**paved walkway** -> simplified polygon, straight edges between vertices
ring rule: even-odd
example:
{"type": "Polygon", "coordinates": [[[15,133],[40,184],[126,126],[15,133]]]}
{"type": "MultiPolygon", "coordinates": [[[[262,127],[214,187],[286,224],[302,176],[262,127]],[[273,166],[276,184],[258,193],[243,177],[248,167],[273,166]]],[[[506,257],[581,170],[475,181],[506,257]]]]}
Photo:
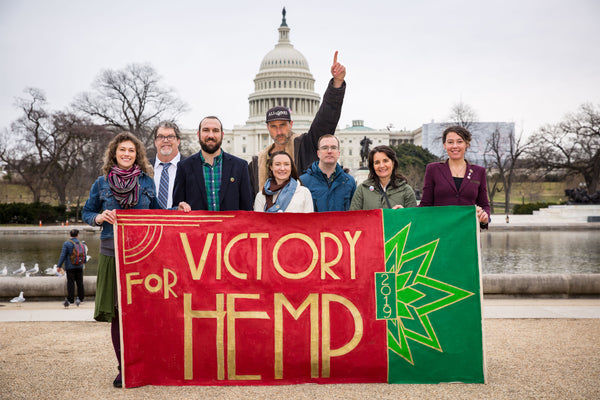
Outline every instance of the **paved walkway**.
{"type": "MultiPolygon", "coordinates": [[[[526,298],[512,298],[508,299],[484,299],[484,319],[553,319],[557,318],[578,319],[600,318],[600,298],[584,299],[548,299],[526,298]]],[[[65,309],[60,301],[26,302],[16,303],[0,302],[0,322],[16,322],[37,321],[46,322],[55,321],[64,322],[93,321],[94,302],[90,301],[82,303],[80,307],[73,305],[65,309]]]]}

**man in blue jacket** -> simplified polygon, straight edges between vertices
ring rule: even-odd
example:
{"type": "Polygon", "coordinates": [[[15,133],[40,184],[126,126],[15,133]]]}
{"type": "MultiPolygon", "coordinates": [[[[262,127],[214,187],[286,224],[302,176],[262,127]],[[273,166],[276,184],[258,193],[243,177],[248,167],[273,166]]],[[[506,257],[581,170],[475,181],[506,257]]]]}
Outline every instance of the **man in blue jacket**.
{"type": "Polygon", "coordinates": [[[78,236],[79,230],[73,228],[70,232],[71,239],[64,242],[59,260],[57,265],[58,269],[62,269],[63,264],[64,264],[67,276],[67,298],[63,304],[66,307],[75,302],[78,307],[84,299],[83,270],[84,264],[77,265],[73,265],[70,257],[75,247],[75,243],[80,243],[78,236]],[[74,298],[75,284],[77,285],[77,299],[74,298]]]}
{"type": "Polygon", "coordinates": [[[314,210],[318,212],[329,211],[348,211],[352,198],[356,188],[356,183],[354,178],[345,172],[338,163],[340,152],[339,140],[333,135],[328,134],[323,136],[319,140],[317,154],[319,161],[315,161],[300,177],[301,183],[310,190],[313,200],[314,210]]]}

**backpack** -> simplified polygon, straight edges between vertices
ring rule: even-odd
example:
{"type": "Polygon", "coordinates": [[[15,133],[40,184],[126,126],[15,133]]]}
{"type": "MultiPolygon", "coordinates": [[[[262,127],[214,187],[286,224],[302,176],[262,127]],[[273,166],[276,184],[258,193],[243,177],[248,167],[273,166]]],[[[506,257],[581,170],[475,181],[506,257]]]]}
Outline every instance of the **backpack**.
{"type": "Polygon", "coordinates": [[[74,244],[74,247],[70,255],[70,260],[72,265],[78,266],[84,264],[86,260],[86,254],[85,247],[82,242],[76,242],[73,240],[68,240],[74,244]]]}

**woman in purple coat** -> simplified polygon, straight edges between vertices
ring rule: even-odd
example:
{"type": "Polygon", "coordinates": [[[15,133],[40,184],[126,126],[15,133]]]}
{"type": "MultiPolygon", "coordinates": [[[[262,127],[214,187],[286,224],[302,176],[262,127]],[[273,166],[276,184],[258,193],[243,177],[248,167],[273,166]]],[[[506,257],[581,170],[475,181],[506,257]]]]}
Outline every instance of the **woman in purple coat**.
{"type": "Polygon", "coordinates": [[[471,164],[465,160],[465,153],[471,140],[471,135],[468,130],[460,126],[452,126],[443,131],[443,145],[448,155],[448,161],[432,163],[427,165],[424,181],[423,193],[420,206],[476,205],[477,217],[482,228],[487,228],[490,218],[490,207],[487,193],[486,174],[485,168],[471,164]]]}

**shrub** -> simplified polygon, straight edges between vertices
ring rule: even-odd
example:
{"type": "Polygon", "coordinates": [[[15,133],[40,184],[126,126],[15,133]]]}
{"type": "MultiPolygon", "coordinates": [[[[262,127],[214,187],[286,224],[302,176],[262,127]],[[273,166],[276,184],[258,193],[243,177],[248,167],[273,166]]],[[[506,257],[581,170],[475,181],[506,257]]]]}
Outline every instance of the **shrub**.
{"type": "Polygon", "coordinates": [[[535,203],[517,204],[513,206],[513,214],[533,214],[533,211],[538,210],[542,208],[546,208],[551,205],[555,205],[559,203],[545,202],[537,202],[535,203]]]}
{"type": "Polygon", "coordinates": [[[6,203],[0,204],[0,223],[5,224],[13,223],[16,224],[37,224],[40,220],[44,223],[55,223],[60,221],[64,221],[67,219],[66,208],[64,205],[55,206],[45,203],[36,202],[38,203],[6,203]]]}

